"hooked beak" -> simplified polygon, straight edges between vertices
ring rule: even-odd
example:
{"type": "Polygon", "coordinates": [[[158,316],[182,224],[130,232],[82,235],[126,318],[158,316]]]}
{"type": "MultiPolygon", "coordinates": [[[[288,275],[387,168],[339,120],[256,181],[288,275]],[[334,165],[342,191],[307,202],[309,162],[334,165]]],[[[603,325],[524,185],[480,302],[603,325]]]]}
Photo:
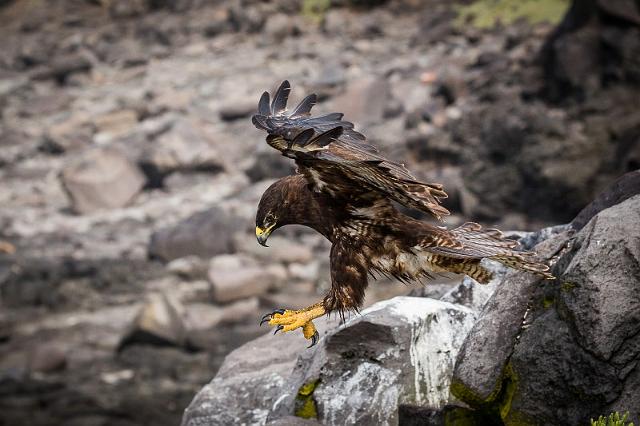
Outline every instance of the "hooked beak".
{"type": "Polygon", "coordinates": [[[256,226],[255,232],[257,240],[259,244],[265,247],[268,247],[266,243],[269,236],[272,230],[275,225],[271,225],[273,226],[264,229],[258,226],[256,226]]]}

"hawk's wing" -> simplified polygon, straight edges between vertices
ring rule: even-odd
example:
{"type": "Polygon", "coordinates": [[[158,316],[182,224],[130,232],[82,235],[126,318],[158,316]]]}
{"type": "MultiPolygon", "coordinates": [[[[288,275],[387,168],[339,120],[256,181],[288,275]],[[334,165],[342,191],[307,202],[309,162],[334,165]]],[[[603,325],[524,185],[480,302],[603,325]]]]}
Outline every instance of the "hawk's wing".
{"type": "Polygon", "coordinates": [[[252,120],[255,126],[268,132],[267,143],[287,156],[296,160],[300,170],[316,191],[329,193],[334,197],[352,198],[365,195],[370,198],[388,197],[408,207],[417,209],[431,214],[439,219],[450,212],[439,204],[439,200],[448,196],[442,189],[442,185],[420,182],[402,165],[388,160],[381,156],[376,148],[365,142],[365,137],[353,129],[353,124],[342,120],[343,114],[333,113],[312,118],[309,113],[316,102],[316,95],[312,94],[303,99],[292,111],[285,110],[290,88],[288,81],[284,81],[275,94],[272,102],[267,92],[263,93],[258,106],[258,114],[254,115],[252,120]]]}

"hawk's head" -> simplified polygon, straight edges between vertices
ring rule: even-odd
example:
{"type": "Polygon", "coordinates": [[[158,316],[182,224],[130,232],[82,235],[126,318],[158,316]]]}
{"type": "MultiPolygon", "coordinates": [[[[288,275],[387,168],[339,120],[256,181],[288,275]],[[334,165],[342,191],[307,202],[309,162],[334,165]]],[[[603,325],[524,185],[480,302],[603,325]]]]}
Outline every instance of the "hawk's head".
{"type": "Polygon", "coordinates": [[[300,176],[296,175],[283,178],[277,181],[268,188],[263,194],[258,207],[256,218],[256,236],[258,241],[261,245],[266,246],[267,239],[272,232],[282,226],[294,223],[299,223],[300,207],[300,203],[296,201],[300,195],[300,176]]]}

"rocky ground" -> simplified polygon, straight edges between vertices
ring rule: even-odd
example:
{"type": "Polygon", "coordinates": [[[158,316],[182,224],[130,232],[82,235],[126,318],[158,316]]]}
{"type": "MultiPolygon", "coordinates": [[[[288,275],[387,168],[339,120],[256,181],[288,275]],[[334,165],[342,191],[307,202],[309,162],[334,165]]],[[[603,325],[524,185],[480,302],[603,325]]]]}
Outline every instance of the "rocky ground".
{"type": "MultiPolygon", "coordinates": [[[[264,189],[276,178],[292,171],[291,164],[271,151],[249,121],[260,94],[286,78],[293,82],[293,99],[315,90],[321,96],[317,111],[341,111],[385,153],[406,163],[420,178],[444,183],[449,193],[450,226],[469,218],[510,229],[529,230],[569,221],[614,177],[640,166],[638,92],[629,85],[637,75],[632,12],[609,11],[627,24],[628,36],[613,52],[622,59],[602,67],[603,78],[594,78],[578,59],[557,63],[568,54],[581,59],[586,36],[561,37],[548,47],[554,24],[521,22],[483,29],[456,21],[455,6],[441,2],[392,1],[376,7],[370,2],[306,2],[278,1],[107,1],[69,0],[54,2],[17,0],[0,2],[0,111],[0,424],[55,424],[100,425],[177,424],[195,393],[214,376],[228,352],[265,332],[256,326],[262,313],[278,307],[302,307],[318,300],[328,286],[328,242],[299,227],[280,231],[270,239],[270,250],[258,246],[253,235],[255,207],[264,189]]],[[[414,289],[381,281],[370,288],[367,305],[414,289]]],[[[425,291],[427,296],[441,296],[455,284],[442,282],[425,291]]],[[[592,28],[580,30],[593,38],[592,28]]],[[[283,336],[289,343],[300,336],[283,336]]]]}

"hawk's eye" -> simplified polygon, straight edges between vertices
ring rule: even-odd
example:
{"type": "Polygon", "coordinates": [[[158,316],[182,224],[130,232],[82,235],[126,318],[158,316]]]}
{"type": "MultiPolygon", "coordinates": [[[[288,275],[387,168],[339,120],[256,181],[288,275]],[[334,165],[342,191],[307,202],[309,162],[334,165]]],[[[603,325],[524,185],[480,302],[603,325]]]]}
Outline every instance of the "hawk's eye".
{"type": "Polygon", "coordinates": [[[265,218],[263,224],[265,228],[269,228],[270,227],[276,223],[276,219],[274,215],[271,213],[269,213],[265,218]]]}

